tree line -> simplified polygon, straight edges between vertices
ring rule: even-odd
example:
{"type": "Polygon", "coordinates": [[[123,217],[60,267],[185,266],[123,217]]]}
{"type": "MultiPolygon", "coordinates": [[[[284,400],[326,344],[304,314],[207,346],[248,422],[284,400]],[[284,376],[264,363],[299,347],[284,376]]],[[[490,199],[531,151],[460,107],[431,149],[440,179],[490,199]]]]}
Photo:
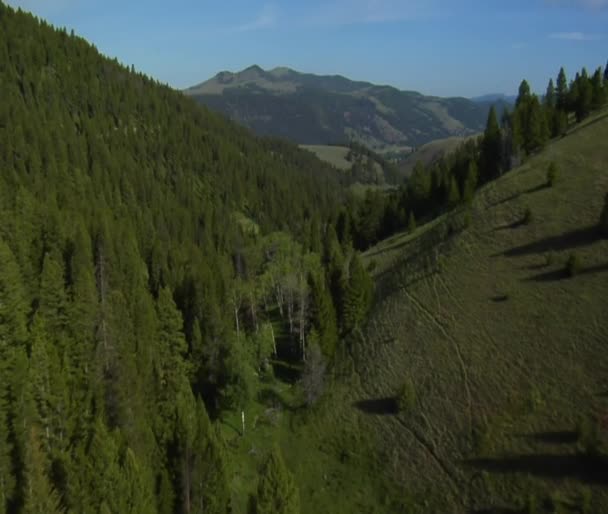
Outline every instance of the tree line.
{"type": "Polygon", "coordinates": [[[527,80],[522,81],[513,111],[505,110],[499,116],[494,107],[489,110],[485,131],[481,136],[468,138],[453,152],[426,166],[421,162],[417,163],[411,175],[398,190],[386,193],[368,192],[363,201],[349,199],[340,214],[337,226],[340,241],[352,241],[355,248],[363,250],[396,232],[407,229],[413,230],[420,221],[427,221],[472,201],[475,191],[484,184],[497,178],[543,148],[550,139],[564,135],[573,124],[581,122],[593,112],[605,106],[608,99],[608,63],[605,69],[598,67],[591,76],[584,67],[569,83],[564,68],[560,69],[556,81],[550,80],[544,97],[533,94],[527,80]]]}

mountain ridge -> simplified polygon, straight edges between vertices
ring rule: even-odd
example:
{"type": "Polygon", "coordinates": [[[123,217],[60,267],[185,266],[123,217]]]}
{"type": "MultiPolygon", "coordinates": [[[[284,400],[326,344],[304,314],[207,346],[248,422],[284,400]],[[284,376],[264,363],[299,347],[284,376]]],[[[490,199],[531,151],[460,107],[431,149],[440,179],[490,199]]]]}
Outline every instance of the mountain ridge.
{"type": "Polygon", "coordinates": [[[484,127],[490,105],[477,103],[462,97],[446,98],[426,95],[415,91],[404,91],[389,85],[379,85],[364,81],[355,81],[341,75],[320,75],[300,72],[287,67],[277,67],[266,71],[256,64],[238,72],[222,71],[210,79],[184,90],[185,94],[194,98],[200,103],[231,118],[261,135],[284,137],[300,144],[332,144],[352,141],[364,144],[378,152],[408,152],[413,148],[433,140],[454,136],[467,136],[479,132],[484,127]]]}

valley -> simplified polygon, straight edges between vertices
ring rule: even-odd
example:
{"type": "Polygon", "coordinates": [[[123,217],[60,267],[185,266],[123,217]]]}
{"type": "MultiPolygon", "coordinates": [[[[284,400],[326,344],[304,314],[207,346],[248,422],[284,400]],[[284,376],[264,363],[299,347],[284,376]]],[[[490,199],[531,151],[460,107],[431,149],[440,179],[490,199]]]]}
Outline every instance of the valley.
{"type": "MultiPolygon", "coordinates": [[[[587,514],[608,512],[608,326],[605,303],[608,283],[608,66],[567,74],[563,66],[540,95],[535,82],[521,80],[517,96],[438,97],[327,75],[300,73],[286,67],[225,72],[184,92],[102,53],[86,38],[0,0],[0,514],[587,514]]],[[[319,27],[303,16],[293,33],[348,39],[352,30],[412,26],[435,26],[439,21],[379,16],[383,3],[372,2],[366,17],[319,27]]],[[[283,11],[266,8],[253,22],[224,27],[211,15],[209,23],[248,59],[247,49],[277,31],[283,11]]],[[[100,5],[60,3],[39,7],[53,21],[65,16],[99,30],[100,5]]],[[[171,59],[173,73],[188,63],[188,41],[198,41],[203,27],[183,19],[163,40],[180,48],[171,59]]],[[[546,39],[553,44],[596,44],[589,34],[556,32],[546,39]]],[[[144,19],[153,27],[184,14],[147,6],[144,19]]],[[[480,83],[466,90],[501,91],[480,71],[480,83]]],[[[146,50],[145,63],[166,62],[166,53],[146,50]]],[[[203,14],[220,15],[219,4],[203,14]]],[[[102,13],[120,23],[109,9],[102,13]]]]}

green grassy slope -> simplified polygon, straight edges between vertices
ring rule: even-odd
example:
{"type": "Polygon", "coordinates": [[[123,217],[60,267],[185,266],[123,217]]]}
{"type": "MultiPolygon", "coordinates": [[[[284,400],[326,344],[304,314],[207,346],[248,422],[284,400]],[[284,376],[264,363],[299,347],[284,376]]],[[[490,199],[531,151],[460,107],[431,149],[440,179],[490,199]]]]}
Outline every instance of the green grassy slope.
{"type": "Polygon", "coordinates": [[[344,146],[318,145],[300,145],[300,147],[313,153],[320,159],[331,164],[337,168],[343,170],[347,170],[352,167],[352,163],[347,160],[346,158],[350,150],[348,147],[344,146]]]}
{"type": "Polygon", "coordinates": [[[397,238],[369,251],[366,258],[378,261],[377,276],[380,297],[358,348],[362,398],[381,398],[391,394],[406,377],[412,378],[418,393],[416,406],[411,415],[381,418],[363,415],[382,443],[380,448],[393,447],[400,465],[392,476],[403,483],[437,488],[437,493],[462,511],[472,503],[475,507],[507,506],[517,508],[526,494],[580,494],[582,486],[592,486],[596,503],[608,508],[608,497],[596,484],[605,483],[607,467],[594,474],[591,464],[575,455],[577,423],[583,415],[600,414],[608,409],[605,398],[608,358],[605,348],[608,337],[605,299],[608,292],[608,241],[599,239],[595,230],[608,184],[607,157],[608,119],[605,112],[537,156],[521,168],[482,189],[473,206],[471,228],[436,247],[432,243],[442,229],[442,222],[414,237],[397,238]],[[564,264],[573,251],[582,259],[582,273],[572,279],[564,278],[564,264]],[[561,176],[553,188],[544,187],[548,162],[558,162],[561,176]],[[534,217],[530,225],[519,224],[528,207],[534,217]],[[410,259],[423,249],[423,258],[410,259]]]}
{"type": "Polygon", "coordinates": [[[412,172],[417,162],[420,161],[427,166],[431,165],[442,157],[456,150],[459,145],[464,142],[466,138],[462,137],[450,137],[436,140],[423,145],[401,162],[399,166],[400,170],[405,176],[409,176],[412,172]]]}
{"type": "Polygon", "coordinates": [[[520,512],[531,499],[573,513],[590,497],[590,512],[601,512],[608,507],[608,467],[604,460],[581,453],[589,438],[581,420],[608,412],[607,386],[608,364],[605,298],[608,292],[608,240],[600,240],[594,231],[608,186],[607,158],[608,116],[603,113],[499,180],[482,188],[474,201],[471,226],[455,235],[449,235],[449,225],[462,221],[460,214],[442,218],[410,235],[395,236],[365,253],[366,262],[374,262],[378,295],[367,328],[342,347],[344,365],[334,372],[326,399],[313,412],[291,411],[290,402],[276,409],[281,417],[274,427],[260,426],[237,444],[235,451],[253,461],[262,441],[279,440],[299,484],[304,513],[327,512],[339,513],[442,512],[520,512]],[[410,380],[416,392],[412,409],[397,415],[393,399],[396,389],[410,380]],[[584,265],[579,275],[566,279],[563,270],[566,259],[575,251],[584,265]],[[561,173],[555,187],[545,187],[548,162],[557,161],[561,173]],[[520,223],[528,206],[534,219],[528,225],[520,223]]]}

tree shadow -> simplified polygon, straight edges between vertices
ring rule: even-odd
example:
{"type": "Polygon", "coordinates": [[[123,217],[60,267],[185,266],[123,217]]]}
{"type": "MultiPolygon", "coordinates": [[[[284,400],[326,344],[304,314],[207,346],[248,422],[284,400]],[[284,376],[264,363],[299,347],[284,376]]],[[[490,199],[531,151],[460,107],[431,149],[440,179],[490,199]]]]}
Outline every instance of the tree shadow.
{"type": "Polygon", "coordinates": [[[578,124],[573,128],[567,131],[567,135],[570,135],[575,133],[584,128],[594,125],[608,117],[608,113],[605,114],[588,123],[580,124],[578,124]]]}
{"type": "Polygon", "coordinates": [[[471,459],[464,462],[466,465],[492,473],[505,474],[526,474],[549,479],[576,479],[587,484],[593,484],[604,485],[608,484],[608,460],[605,456],[584,454],[580,455],[532,454],[528,455],[518,455],[501,458],[485,458],[471,459]]]}
{"type": "Polygon", "coordinates": [[[509,295],[507,294],[503,294],[501,295],[497,295],[493,297],[491,297],[491,301],[495,303],[504,303],[508,301],[509,299],[509,295]]]}
{"type": "Polygon", "coordinates": [[[499,226],[493,229],[494,231],[513,230],[525,225],[526,225],[526,221],[522,218],[522,219],[517,220],[509,224],[499,226]]]}
{"type": "MultiPolygon", "coordinates": [[[[560,281],[566,279],[573,278],[567,272],[565,268],[551,271],[531,276],[523,280],[527,282],[547,282],[560,281]]],[[[608,263],[605,264],[593,266],[585,268],[577,272],[576,276],[592,274],[608,271],[608,263]]]]}
{"type": "Polygon", "coordinates": [[[565,250],[590,245],[599,239],[599,233],[596,226],[592,226],[572,231],[559,235],[538,240],[531,243],[512,248],[500,253],[494,254],[493,257],[502,256],[511,257],[565,250]]]}
{"type": "Polygon", "coordinates": [[[393,397],[387,397],[385,398],[361,400],[353,403],[353,406],[364,413],[372,415],[394,415],[398,413],[398,408],[396,399],[393,397]]]}
{"type": "Polygon", "coordinates": [[[496,507],[489,507],[491,508],[486,508],[471,510],[469,514],[523,514],[526,510],[512,508],[496,507]]]}
{"type": "Polygon", "coordinates": [[[565,430],[561,431],[552,431],[540,432],[532,434],[523,434],[519,436],[539,443],[556,445],[565,444],[573,444],[577,442],[579,438],[579,433],[575,430],[565,430]]]}
{"type": "Polygon", "coordinates": [[[491,204],[491,207],[495,207],[509,202],[518,198],[521,196],[534,193],[545,189],[549,187],[547,183],[545,182],[543,183],[520,192],[514,193],[498,201],[491,204]]]}

